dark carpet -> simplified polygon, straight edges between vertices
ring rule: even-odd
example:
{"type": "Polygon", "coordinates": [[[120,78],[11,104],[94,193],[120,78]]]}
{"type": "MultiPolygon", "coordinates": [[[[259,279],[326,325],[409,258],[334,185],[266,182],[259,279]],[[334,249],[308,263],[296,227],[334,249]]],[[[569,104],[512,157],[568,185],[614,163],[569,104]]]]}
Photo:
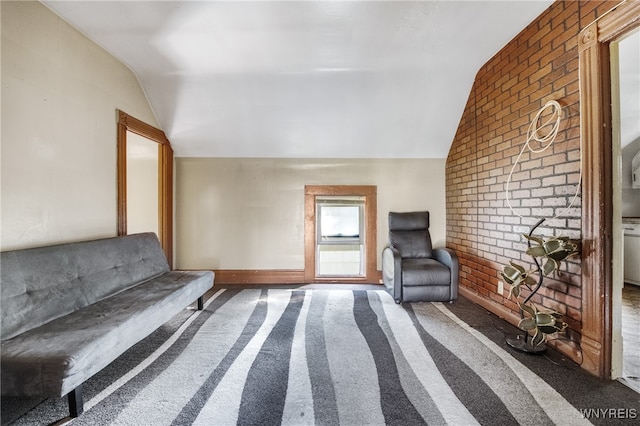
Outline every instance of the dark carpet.
{"type": "Polygon", "coordinates": [[[85,412],[78,419],[68,420],[66,399],[2,398],[2,424],[39,425],[69,423],[75,425],[399,425],[541,425],[640,424],[640,395],[616,381],[596,379],[551,349],[542,355],[528,355],[513,350],[504,343],[505,336],[517,332],[513,327],[462,297],[455,304],[421,303],[397,305],[384,290],[307,289],[256,287],[220,289],[210,296],[203,311],[185,310],[84,384],[85,412]]]}

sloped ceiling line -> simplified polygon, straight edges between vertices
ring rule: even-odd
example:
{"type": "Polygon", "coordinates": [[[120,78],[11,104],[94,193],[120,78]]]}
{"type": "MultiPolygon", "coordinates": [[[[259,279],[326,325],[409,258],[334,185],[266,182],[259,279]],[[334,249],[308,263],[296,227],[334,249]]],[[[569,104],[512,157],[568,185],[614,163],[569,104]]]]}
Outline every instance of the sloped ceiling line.
{"type": "Polygon", "coordinates": [[[477,70],[553,2],[551,0],[525,1],[304,1],[296,2],[260,1],[221,2],[217,1],[49,1],[42,2],[56,13],[128,66],[138,77],[161,126],[173,144],[176,156],[295,158],[446,158],[477,70]]]}

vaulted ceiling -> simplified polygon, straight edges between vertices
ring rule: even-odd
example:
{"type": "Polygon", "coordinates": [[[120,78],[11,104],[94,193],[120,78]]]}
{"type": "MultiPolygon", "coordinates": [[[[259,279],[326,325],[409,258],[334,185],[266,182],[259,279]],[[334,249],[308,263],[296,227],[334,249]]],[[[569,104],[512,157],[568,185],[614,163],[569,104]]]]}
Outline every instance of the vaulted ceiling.
{"type": "Polygon", "coordinates": [[[551,0],[523,1],[439,1],[43,1],[48,7],[129,67],[137,76],[160,125],[170,139],[177,156],[320,158],[446,158],[477,70],[551,4],[551,0]]]}

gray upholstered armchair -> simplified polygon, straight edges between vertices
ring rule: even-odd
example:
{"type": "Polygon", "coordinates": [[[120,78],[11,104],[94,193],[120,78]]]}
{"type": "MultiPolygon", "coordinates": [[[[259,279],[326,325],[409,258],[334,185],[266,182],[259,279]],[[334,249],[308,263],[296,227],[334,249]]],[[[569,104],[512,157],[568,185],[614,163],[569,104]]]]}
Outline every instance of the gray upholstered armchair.
{"type": "Polygon", "coordinates": [[[390,212],[388,217],[389,225],[389,244],[382,252],[382,268],[383,282],[387,291],[392,295],[396,303],[424,301],[454,301],[458,295],[458,284],[459,262],[457,256],[453,250],[445,248],[433,249],[429,231],[429,211],[402,213],[390,212]]]}

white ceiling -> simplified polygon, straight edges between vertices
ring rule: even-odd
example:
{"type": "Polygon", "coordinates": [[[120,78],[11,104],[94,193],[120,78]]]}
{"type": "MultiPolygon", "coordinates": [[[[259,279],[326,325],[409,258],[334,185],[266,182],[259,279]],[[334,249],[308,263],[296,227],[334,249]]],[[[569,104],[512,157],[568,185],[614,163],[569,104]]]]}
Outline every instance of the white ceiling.
{"type": "Polygon", "coordinates": [[[551,4],[553,0],[521,1],[439,1],[227,1],[43,1],[46,5],[133,70],[142,85],[160,125],[170,139],[177,156],[327,158],[446,158],[475,76],[480,67],[551,4]]]}

